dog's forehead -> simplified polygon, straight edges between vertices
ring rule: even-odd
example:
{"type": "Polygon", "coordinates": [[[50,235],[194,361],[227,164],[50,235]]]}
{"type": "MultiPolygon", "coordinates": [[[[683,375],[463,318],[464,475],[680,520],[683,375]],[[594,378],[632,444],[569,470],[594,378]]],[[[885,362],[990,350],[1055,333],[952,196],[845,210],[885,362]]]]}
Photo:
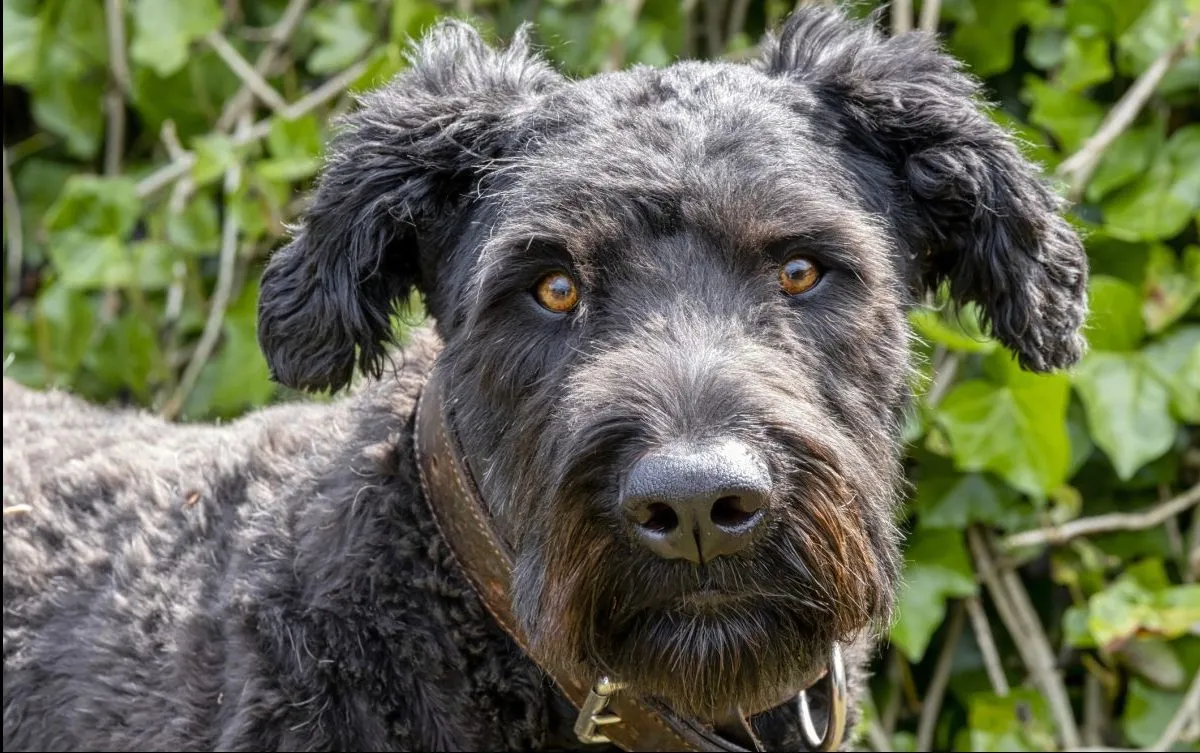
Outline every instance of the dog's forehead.
{"type": "Polygon", "coordinates": [[[500,204],[498,233],[515,241],[523,237],[548,237],[572,248],[625,239],[648,229],[695,229],[741,246],[755,246],[826,227],[862,226],[868,218],[837,147],[837,120],[816,106],[816,98],[800,83],[771,78],[746,66],[690,62],[661,69],[639,68],[578,81],[546,98],[529,117],[523,144],[494,167],[498,178],[489,197],[500,204]]]}

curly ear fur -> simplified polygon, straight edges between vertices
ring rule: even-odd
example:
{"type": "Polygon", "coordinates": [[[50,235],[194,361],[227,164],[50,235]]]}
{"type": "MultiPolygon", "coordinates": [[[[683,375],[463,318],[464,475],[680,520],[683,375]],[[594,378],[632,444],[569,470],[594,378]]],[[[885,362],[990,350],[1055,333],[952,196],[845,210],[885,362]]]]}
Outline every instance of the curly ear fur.
{"type": "Polygon", "coordinates": [[[979,83],[961,71],[956,60],[939,51],[935,37],[918,31],[887,39],[866,23],[851,21],[836,9],[810,8],[795,13],[767,46],[762,65],[769,74],[789,77],[807,86],[823,104],[839,112],[847,148],[868,153],[885,162],[898,188],[888,211],[905,250],[916,263],[918,288],[929,290],[947,279],[956,302],[975,301],[981,306],[997,338],[1017,354],[1024,368],[1041,371],[1068,366],[1080,359],[1085,343],[1079,331],[1086,314],[1086,257],[1078,236],[1060,214],[1064,203],[1040,180],[1037,168],[1022,156],[1009,135],[987,117],[977,98],[979,83]]]}
{"type": "Polygon", "coordinates": [[[356,364],[374,377],[380,375],[386,347],[393,339],[389,317],[414,286],[422,286],[423,271],[439,253],[429,239],[460,213],[465,197],[491,161],[502,154],[508,130],[523,100],[558,84],[560,76],[528,52],[524,28],[505,51],[489,48],[469,25],[445,21],[432,30],[410,55],[410,67],[385,87],[363,97],[357,111],[345,119],[333,143],[311,207],[291,243],[273,255],[263,275],[259,304],[258,337],[276,381],[300,389],[338,389],[348,384],[356,364]]]}

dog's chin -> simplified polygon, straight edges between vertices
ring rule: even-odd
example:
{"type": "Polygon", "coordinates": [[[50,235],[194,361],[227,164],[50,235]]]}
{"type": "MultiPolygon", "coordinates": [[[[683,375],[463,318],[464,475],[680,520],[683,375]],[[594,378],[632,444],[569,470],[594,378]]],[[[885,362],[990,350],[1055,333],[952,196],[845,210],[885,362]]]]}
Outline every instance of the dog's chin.
{"type": "Polygon", "coordinates": [[[598,631],[588,663],[597,674],[608,674],[626,684],[629,692],[661,701],[679,714],[708,720],[725,717],[734,709],[750,715],[780,705],[816,680],[826,665],[831,640],[802,629],[796,620],[750,601],[702,593],[673,603],[667,608],[643,611],[631,619],[598,631]]]}

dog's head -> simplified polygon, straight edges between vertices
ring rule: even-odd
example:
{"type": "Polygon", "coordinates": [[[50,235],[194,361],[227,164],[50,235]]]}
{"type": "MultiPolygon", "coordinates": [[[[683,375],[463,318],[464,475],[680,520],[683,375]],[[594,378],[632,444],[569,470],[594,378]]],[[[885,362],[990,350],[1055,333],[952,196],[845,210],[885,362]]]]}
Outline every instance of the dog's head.
{"type": "Polygon", "coordinates": [[[924,34],[889,39],[833,10],[808,9],[793,16],[754,65],[691,62],[568,81],[527,51],[523,37],[505,50],[491,49],[468,26],[448,22],[431,31],[397,80],[366,98],[336,140],[306,221],[291,244],[272,257],[261,286],[260,340],[277,380],[299,388],[340,388],[356,368],[380,375],[395,305],[420,289],[443,337],[454,413],[472,470],[517,557],[513,604],[542,658],[613,675],[688,712],[705,714],[715,702],[759,709],[800,687],[824,661],[830,647],[888,616],[899,563],[893,512],[899,481],[899,428],[911,370],[905,312],[925,291],[946,282],[956,301],[977,303],[995,334],[1031,370],[1071,365],[1081,353],[1086,269],[1080,242],[1060,214],[1060,202],[975,100],[977,85],[924,34]]]}

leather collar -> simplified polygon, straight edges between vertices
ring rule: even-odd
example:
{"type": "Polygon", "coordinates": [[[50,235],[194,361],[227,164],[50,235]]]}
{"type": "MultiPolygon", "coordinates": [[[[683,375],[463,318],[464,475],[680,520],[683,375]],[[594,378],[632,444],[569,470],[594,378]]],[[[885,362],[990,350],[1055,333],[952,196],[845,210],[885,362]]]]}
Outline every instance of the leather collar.
{"type": "MultiPolygon", "coordinates": [[[[444,398],[444,378],[436,363],[418,399],[415,423],[415,449],[422,490],[441,534],[450,546],[455,559],[493,618],[530,658],[536,661],[511,609],[512,555],[493,527],[479,491],[463,459],[462,449],[451,424],[444,398]]],[[[715,732],[711,726],[678,716],[661,704],[620,692],[620,685],[601,677],[591,684],[585,679],[553,671],[538,663],[568,700],[581,712],[575,730],[581,742],[612,743],[627,751],[746,751],[751,750],[715,732]]],[[[756,751],[763,749],[747,723],[743,726],[756,751]]],[[[837,727],[835,747],[841,739],[841,727],[837,727]]]]}

